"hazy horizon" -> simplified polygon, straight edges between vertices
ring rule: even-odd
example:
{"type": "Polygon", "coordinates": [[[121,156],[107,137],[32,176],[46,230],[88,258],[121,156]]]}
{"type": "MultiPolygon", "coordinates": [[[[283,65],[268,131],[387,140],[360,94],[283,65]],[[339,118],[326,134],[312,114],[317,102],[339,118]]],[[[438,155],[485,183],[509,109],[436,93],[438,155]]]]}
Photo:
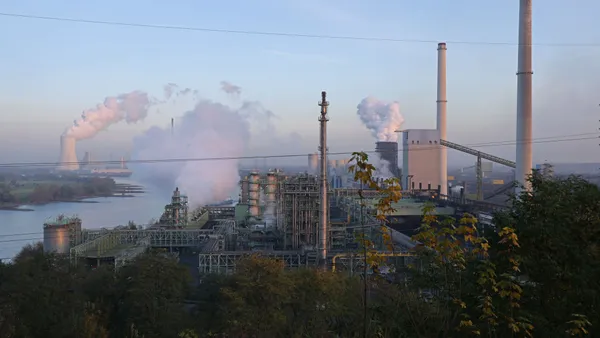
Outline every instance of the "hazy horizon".
{"type": "MultiPolygon", "coordinates": [[[[259,102],[269,114],[269,131],[253,130],[243,156],[261,156],[317,152],[320,90],[329,92],[329,150],[334,153],[373,149],[375,140],[357,115],[357,105],[368,95],[387,102],[397,101],[404,121],[402,129],[435,127],[436,74],[436,43],[358,41],[207,33],[1,17],[0,27],[14,33],[0,38],[7,53],[0,54],[1,89],[0,104],[3,122],[0,126],[0,162],[50,162],[59,160],[59,136],[81,116],[81,112],[94,107],[108,97],[138,90],[162,98],[164,84],[173,83],[198,91],[198,97],[237,109],[244,101],[259,102]],[[242,88],[238,98],[221,91],[221,80],[242,88]]],[[[443,4],[432,0],[406,4],[384,2],[367,4],[357,1],[255,1],[252,5],[238,0],[227,4],[209,3],[201,6],[192,1],[146,6],[139,0],[122,4],[111,0],[100,5],[27,0],[0,5],[0,12],[124,22],[329,35],[365,36],[448,41],[448,140],[465,145],[488,143],[478,149],[513,161],[516,147],[497,143],[514,142],[516,117],[517,3],[483,3],[466,0],[443,4]],[[451,41],[509,42],[513,45],[463,44],[451,41]],[[109,9],[117,5],[122,9],[116,13],[109,9]],[[245,15],[231,12],[232,5],[245,15]],[[326,6],[325,15],[317,8],[326,6]]],[[[597,72],[598,47],[534,46],[534,163],[596,162],[599,102],[593,96],[600,88],[597,72]],[[581,140],[556,142],[558,136],[581,140]]],[[[598,3],[583,0],[577,7],[556,0],[534,5],[534,43],[597,43],[600,34],[593,30],[598,3]]],[[[90,151],[97,160],[106,160],[133,152],[133,139],[154,126],[168,127],[172,117],[177,124],[193,104],[168,104],[134,124],[116,123],[92,138],[77,142],[78,157],[90,151]]],[[[473,164],[474,158],[450,150],[449,165],[453,166],[473,164]]],[[[306,164],[306,158],[289,159],[289,164],[306,164]]]]}

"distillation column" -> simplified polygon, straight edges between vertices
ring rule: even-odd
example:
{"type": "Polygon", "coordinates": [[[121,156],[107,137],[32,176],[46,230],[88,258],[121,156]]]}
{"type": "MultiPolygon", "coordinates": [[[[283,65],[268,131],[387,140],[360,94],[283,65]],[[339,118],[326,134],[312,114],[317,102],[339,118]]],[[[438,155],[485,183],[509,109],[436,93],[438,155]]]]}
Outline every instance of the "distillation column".
{"type": "Polygon", "coordinates": [[[319,118],[320,126],[320,146],[319,148],[321,157],[320,166],[320,204],[319,241],[319,256],[321,266],[326,266],[327,252],[328,211],[328,205],[327,188],[328,184],[327,175],[327,123],[328,121],[327,110],[329,103],[326,99],[326,91],[321,92],[322,98],[318,105],[321,107],[321,114],[319,118]]]}

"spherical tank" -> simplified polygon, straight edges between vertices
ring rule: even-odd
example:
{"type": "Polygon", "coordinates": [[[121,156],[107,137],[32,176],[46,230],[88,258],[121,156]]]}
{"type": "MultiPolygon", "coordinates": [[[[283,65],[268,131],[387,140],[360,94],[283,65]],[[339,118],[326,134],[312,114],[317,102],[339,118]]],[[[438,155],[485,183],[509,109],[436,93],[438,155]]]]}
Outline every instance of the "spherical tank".
{"type": "Polygon", "coordinates": [[[45,226],[43,236],[43,246],[44,252],[52,252],[60,254],[68,254],[70,250],[70,245],[69,232],[68,227],[64,226],[45,226]]]}

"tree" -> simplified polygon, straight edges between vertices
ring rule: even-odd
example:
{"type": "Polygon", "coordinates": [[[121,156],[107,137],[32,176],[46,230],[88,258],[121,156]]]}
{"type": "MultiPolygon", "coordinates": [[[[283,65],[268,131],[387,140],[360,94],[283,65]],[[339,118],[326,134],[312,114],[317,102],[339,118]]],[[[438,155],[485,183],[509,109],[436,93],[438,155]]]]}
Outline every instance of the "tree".
{"type": "Polygon", "coordinates": [[[80,327],[84,303],[83,298],[77,287],[78,277],[77,272],[71,269],[67,260],[54,254],[44,254],[41,244],[27,246],[15,257],[14,263],[3,269],[6,280],[0,284],[0,294],[7,297],[1,309],[0,318],[3,318],[2,337],[50,337],[75,337],[80,327]]]}
{"type": "Polygon", "coordinates": [[[385,244],[391,252],[394,248],[391,233],[386,225],[387,221],[387,216],[395,211],[392,204],[399,201],[401,197],[401,190],[398,178],[389,178],[385,180],[384,185],[378,184],[373,176],[375,169],[373,165],[368,162],[368,155],[363,152],[354,152],[349,163],[355,163],[349,166],[348,171],[354,176],[354,180],[362,186],[358,191],[360,200],[362,232],[357,239],[363,256],[363,337],[366,338],[369,330],[368,311],[368,290],[367,273],[368,268],[374,269],[385,261],[384,256],[379,255],[372,240],[367,237],[365,230],[366,226],[365,221],[365,200],[363,192],[363,188],[375,190],[381,195],[375,206],[376,213],[375,217],[380,223],[380,228],[385,244]]]}
{"type": "Polygon", "coordinates": [[[182,305],[188,292],[190,277],[186,268],[178,264],[176,260],[159,251],[153,251],[135,258],[134,263],[126,265],[118,270],[116,278],[117,282],[115,297],[117,301],[116,308],[110,319],[111,324],[121,336],[127,334],[133,324],[137,332],[147,338],[160,337],[176,337],[181,330],[185,329],[186,322],[181,319],[186,318],[185,310],[182,305]]]}
{"type": "Polygon", "coordinates": [[[597,306],[600,302],[600,191],[596,185],[590,183],[579,177],[555,178],[537,171],[530,178],[532,190],[511,198],[512,208],[496,217],[495,223],[502,227],[508,224],[514,224],[521,246],[519,254],[522,258],[523,277],[527,279],[525,302],[540,335],[544,337],[562,337],[566,331],[575,335],[591,329],[590,335],[597,335],[600,324],[600,311],[597,306]]]}

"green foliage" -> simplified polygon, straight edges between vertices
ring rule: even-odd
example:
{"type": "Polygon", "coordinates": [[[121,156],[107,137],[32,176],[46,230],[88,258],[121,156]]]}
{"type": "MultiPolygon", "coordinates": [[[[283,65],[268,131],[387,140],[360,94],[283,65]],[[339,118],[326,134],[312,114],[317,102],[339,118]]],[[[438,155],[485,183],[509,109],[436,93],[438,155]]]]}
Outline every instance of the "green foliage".
{"type": "MultiPolygon", "coordinates": [[[[384,244],[389,251],[394,251],[394,247],[391,235],[390,229],[386,226],[388,222],[387,216],[395,212],[394,203],[396,203],[402,198],[400,185],[398,178],[389,178],[384,180],[383,184],[379,184],[373,176],[375,168],[369,161],[368,155],[363,152],[354,152],[349,162],[348,171],[353,175],[355,182],[359,183],[363,188],[377,191],[378,198],[374,206],[376,219],[381,225],[379,229],[382,234],[384,244]]],[[[377,250],[374,249],[375,243],[365,235],[364,231],[356,237],[365,255],[366,266],[374,266],[383,263],[384,257],[377,254],[377,250]]],[[[358,192],[363,213],[366,206],[363,189],[361,187],[358,192]]]]}
{"type": "Polygon", "coordinates": [[[47,203],[57,201],[67,201],[87,197],[104,196],[111,195],[116,188],[115,181],[111,178],[95,178],[86,179],[78,178],[64,178],[61,180],[54,179],[46,181],[11,181],[9,184],[5,183],[0,183],[0,203],[8,204],[21,203],[47,203]]]}
{"type": "Polygon", "coordinates": [[[434,213],[434,206],[428,203],[424,208],[423,225],[412,239],[423,244],[415,249],[419,264],[413,267],[416,286],[432,291],[432,299],[444,309],[442,332],[458,331],[463,335],[483,335],[493,337],[502,337],[509,335],[532,336],[533,327],[521,312],[522,287],[518,281],[519,273],[519,258],[515,251],[519,248],[518,238],[511,227],[504,227],[498,234],[498,241],[491,242],[479,235],[475,218],[467,213],[457,222],[452,218],[439,219],[434,213]],[[490,255],[491,250],[495,255],[490,255]]]}
{"type": "MultiPolygon", "coordinates": [[[[421,243],[414,249],[411,267],[400,275],[402,282],[391,283],[381,278],[350,277],[345,274],[313,269],[285,270],[282,261],[250,256],[237,264],[234,274],[205,276],[198,288],[190,288],[189,272],[163,252],[149,252],[115,272],[112,266],[101,266],[94,270],[72,267],[65,258],[43,252],[41,245],[26,246],[11,264],[0,264],[0,338],[71,338],[176,337],[251,338],[358,337],[423,338],[480,336],[495,337],[537,337],[596,336],[599,323],[600,260],[598,255],[600,220],[600,190],[577,177],[558,179],[534,174],[532,178],[533,191],[514,198],[511,210],[495,215],[496,231],[486,231],[483,238],[472,215],[465,214],[459,219],[437,216],[432,205],[425,205],[421,228],[413,239],[421,243]]],[[[380,226],[386,229],[384,216],[390,213],[400,191],[393,181],[386,185],[372,185],[373,168],[364,154],[356,152],[352,169],[358,181],[379,192],[380,200],[375,207],[380,226]]],[[[375,264],[384,256],[374,250],[372,240],[366,236],[360,239],[368,264],[375,264]]]]}
{"type": "Polygon", "coordinates": [[[525,302],[540,335],[544,337],[555,337],[567,331],[570,335],[585,334],[588,330],[592,336],[599,333],[591,331],[600,326],[600,311],[597,306],[600,302],[600,191],[597,186],[575,176],[564,178],[554,178],[541,172],[535,172],[531,179],[532,193],[525,192],[512,198],[512,208],[507,212],[497,215],[495,222],[502,227],[508,224],[513,224],[521,246],[517,251],[520,257],[520,267],[524,279],[528,281],[524,286],[525,302]]]}

